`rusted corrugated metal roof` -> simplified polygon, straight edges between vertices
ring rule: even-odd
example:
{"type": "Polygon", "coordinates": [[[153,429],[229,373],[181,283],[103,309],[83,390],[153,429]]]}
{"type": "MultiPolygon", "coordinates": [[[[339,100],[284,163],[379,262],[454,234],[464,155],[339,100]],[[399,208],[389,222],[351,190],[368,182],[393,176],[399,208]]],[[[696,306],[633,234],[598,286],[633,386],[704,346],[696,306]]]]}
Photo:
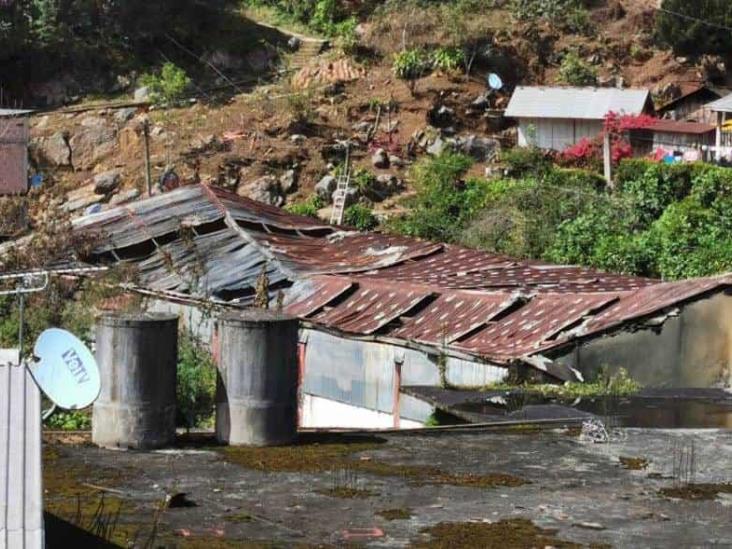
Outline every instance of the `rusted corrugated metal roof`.
{"type": "Polygon", "coordinates": [[[648,279],[609,274],[590,269],[552,265],[536,261],[520,261],[475,250],[376,233],[358,233],[299,216],[216,189],[198,185],[183,188],[130,205],[95,214],[75,222],[76,230],[98,236],[94,256],[136,264],[141,287],[170,294],[215,299],[237,305],[249,304],[259,274],[265,266],[272,286],[287,289],[286,311],[323,328],[356,336],[382,337],[391,341],[412,342],[475,356],[500,365],[523,360],[579,340],[621,328],[628,323],[651,318],[692,300],[732,286],[731,277],[718,277],[669,283],[648,279]]]}

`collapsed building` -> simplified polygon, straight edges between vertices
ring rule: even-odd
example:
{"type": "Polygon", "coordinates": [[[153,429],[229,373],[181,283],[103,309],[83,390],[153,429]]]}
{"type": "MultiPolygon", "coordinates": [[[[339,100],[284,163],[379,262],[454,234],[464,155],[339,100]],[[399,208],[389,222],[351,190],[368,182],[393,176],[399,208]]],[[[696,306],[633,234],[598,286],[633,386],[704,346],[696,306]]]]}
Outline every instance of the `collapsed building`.
{"type": "Polygon", "coordinates": [[[560,381],[592,379],[601,368],[624,368],[643,385],[670,387],[727,387],[732,381],[732,298],[732,277],[724,276],[673,282],[610,274],[588,269],[512,259],[466,248],[393,235],[357,232],[286,212],[213,187],[194,185],[75,220],[74,231],[93,240],[95,246],[86,261],[95,264],[121,264],[134,266],[135,282],[126,289],[144,295],[148,310],[180,313],[190,328],[215,346],[215,308],[251,307],[262,272],[267,275],[271,304],[300,319],[300,419],[303,427],[405,427],[422,425],[433,410],[429,404],[400,392],[402,386],[450,384],[477,387],[504,380],[510,375],[549,377],[560,381]]]}

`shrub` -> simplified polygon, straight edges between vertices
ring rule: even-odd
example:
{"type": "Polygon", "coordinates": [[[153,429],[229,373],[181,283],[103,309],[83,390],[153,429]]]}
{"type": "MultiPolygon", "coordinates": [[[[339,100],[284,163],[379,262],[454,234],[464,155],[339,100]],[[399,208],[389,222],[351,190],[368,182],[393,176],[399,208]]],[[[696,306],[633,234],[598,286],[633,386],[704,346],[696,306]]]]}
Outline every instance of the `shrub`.
{"type": "Polygon", "coordinates": [[[566,53],[560,65],[559,72],[559,80],[566,84],[574,86],[592,86],[597,84],[597,70],[589,64],[582,60],[576,52],[571,51],[566,53]]]}
{"type": "Polygon", "coordinates": [[[140,83],[150,89],[151,95],[151,99],[156,103],[170,106],[178,104],[183,100],[191,85],[191,80],[183,69],[172,63],[169,62],[164,64],[159,74],[146,74],[140,77],[140,83]]]}
{"type": "Polygon", "coordinates": [[[344,213],[344,221],[346,225],[354,227],[361,231],[369,231],[374,229],[378,224],[378,220],[374,215],[370,208],[362,204],[354,204],[347,208],[344,213]]]}
{"type": "Polygon", "coordinates": [[[508,149],[501,152],[500,159],[507,167],[509,176],[519,178],[527,175],[537,177],[546,173],[552,169],[553,162],[551,154],[536,147],[527,147],[525,148],[517,147],[512,149],[508,149]]]}
{"type": "Polygon", "coordinates": [[[408,81],[410,91],[414,94],[417,80],[426,74],[429,68],[429,60],[423,49],[417,48],[411,48],[395,53],[393,59],[393,69],[398,78],[408,81]]]}
{"type": "Polygon", "coordinates": [[[314,194],[307,199],[301,202],[293,203],[285,206],[285,210],[292,214],[306,216],[316,218],[318,217],[318,211],[324,207],[323,199],[316,194],[314,194]]]}
{"type": "Polygon", "coordinates": [[[463,50],[455,47],[443,47],[435,50],[431,55],[432,66],[436,69],[446,72],[451,72],[455,71],[463,65],[465,61],[465,56],[463,50]]]}
{"type": "Polygon", "coordinates": [[[74,410],[72,411],[56,411],[44,421],[44,426],[50,429],[55,430],[73,431],[88,430],[91,428],[91,416],[89,410],[74,410]]]}
{"type": "Polygon", "coordinates": [[[209,425],[213,419],[217,374],[216,366],[211,354],[201,341],[188,331],[182,331],[179,340],[176,392],[177,396],[178,424],[189,429],[209,425]]]}

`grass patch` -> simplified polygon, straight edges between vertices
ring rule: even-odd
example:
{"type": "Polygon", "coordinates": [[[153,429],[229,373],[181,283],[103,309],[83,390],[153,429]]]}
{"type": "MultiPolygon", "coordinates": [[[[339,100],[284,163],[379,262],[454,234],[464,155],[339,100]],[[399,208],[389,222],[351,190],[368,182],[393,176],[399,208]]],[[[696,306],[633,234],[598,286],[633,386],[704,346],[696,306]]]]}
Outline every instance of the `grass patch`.
{"type": "Polygon", "coordinates": [[[635,394],[642,388],[640,384],[631,378],[625,369],[621,368],[613,376],[602,372],[594,382],[567,382],[563,384],[533,384],[529,383],[521,384],[499,383],[486,386],[481,390],[490,391],[514,391],[519,390],[527,393],[534,394],[549,398],[570,399],[607,396],[627,396],[635,394]]]}
{"type": "Polygon", "coordinates": [[[428,541],[413,543],[413,547],[425,549],[451,549],[457,547],[464,549],[476,548],[487,549],[502,549],[510,547],[542,548],[546,547],[563,548],[581,548],[580,544],[562,540],[555,537],[556,530],[544,529],[539,528],[527,519],[519,518],[498,521],[494,523],[485,523],[469,522],[455,523],[443,522],[429,528],[425,528],[421,532],[430,536],[428,541]]]}
{"type": "Polygon", "coordinates": [[[324,473],[339,469],[385,477],[398,477],[417,484],[439,484],[481,488],[514,487],[528,484],[526,480],[507,474],[473,474],[449,473],[433,466],[392,464],[378,461],[353,459],[353,455],[362,452],[379,448],[386,440],[375,437],[303,437],[298,444],[291,446],[258,448],[254,447],[227,447],[220,450],[229,461],[245,468],[268,472],[324,473]]]}
{"type": "Polygon", "coordinates": [[[246,523],[250,522],[254,520],[252,516],[246,512],[242,511],[234,514],[227,515],[223,518],[228,522],[233,523],[246,523]]]}
{"type": "Polygon", "coordinates": [[[698,501],[713,500],[721,493],[732,494],[732,483],[721,483],[717,484],[707,483],[703,483],[697,484],[693,483],[682,486],[665,488],[660,490],[660,495],[671,498],[698,501]]]}
{"type": "Polygon", "coordinates": [[[645,470],[649,464],[649,460],[644,458],[638,457],[633,458],[633,457],[620,456],[619,460],[624,469],[631,470],[645,470]]]}
{"type": "Polygon", "coordinates": [[[380,516],[389,521],[400,520],[409,520],[412,516],[411,510],[404,508],[396,508],[394,509],[388,509],[376,512],[376,515],[380,516]]]}
{"type": "Polygon", "coordinates": [[[328,489],[320,490],[316,490],[316,493],[332,497],[347,499],[363,499],[378,495],[377,493],[370,490],[350,487],[334,487],[328,489]]]}

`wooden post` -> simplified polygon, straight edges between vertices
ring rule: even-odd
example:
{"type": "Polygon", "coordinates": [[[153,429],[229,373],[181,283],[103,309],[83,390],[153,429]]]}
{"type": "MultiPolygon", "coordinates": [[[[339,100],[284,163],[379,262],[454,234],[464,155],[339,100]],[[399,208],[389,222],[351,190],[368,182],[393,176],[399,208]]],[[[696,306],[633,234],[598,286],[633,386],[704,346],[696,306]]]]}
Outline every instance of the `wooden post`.
{"type": "Polygon", "coordinates": [[[725,115],[723,112],[717,112],[717,118],[715,142],[715,151],[714,158],[718,163],[721,159],[722,128],[724,121],[725,115]]]}
{"type": "Polygon", "coordinates": [[[612,167],[611,148],[611,144],[609,132],[605,132],[603,139],[603,150],[604,172],[604,176],[606,180],[609,187],[613,188],[612,175],[612,167]]]}
{"type": "Polygon", "coordinates": [[[145,160],[146,180],[148,196],[152,196],[152,180],[150,158],[149,135],[149,121],[145,119],[143,126],[145,160]]]}
{"type": "Polygon", "coordinates": [[[400,418],[401,414],[400,409],[400,396],[402,380],[402,368],[404,361],[404,353],[398,353],[394,358],[394,370],[393,393],[393,404],[392,408],[393,420],[393,428],[397,429],[400,428],[400,418]]]}

